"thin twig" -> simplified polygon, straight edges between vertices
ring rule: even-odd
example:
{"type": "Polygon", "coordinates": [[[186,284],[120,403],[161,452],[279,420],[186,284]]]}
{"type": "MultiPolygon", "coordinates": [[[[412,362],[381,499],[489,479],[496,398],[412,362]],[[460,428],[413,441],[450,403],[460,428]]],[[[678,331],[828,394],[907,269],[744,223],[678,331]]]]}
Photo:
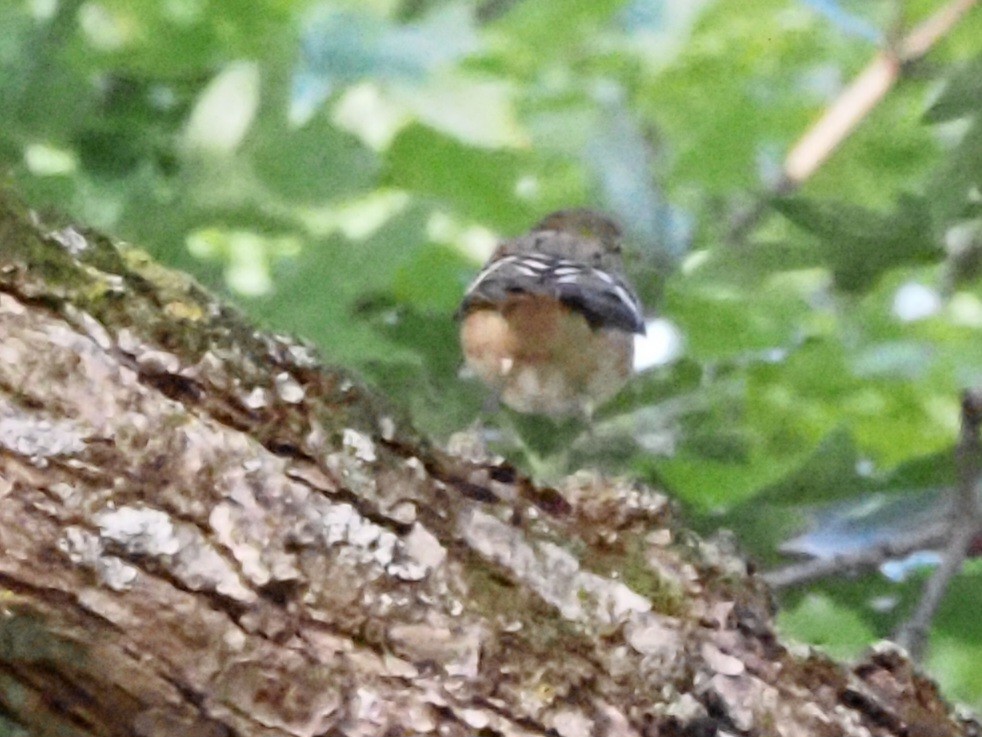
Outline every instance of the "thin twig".
{"type": "Polygon", "coordinates": [[[973,541],[982,531],[982,511],[979,504],[978,492],[982,459],[982,445],[979,438],[979,428],[982,423],[982,390],[965,392],[962,402],[962,423],[960,437],[956,452],[959,480],[949,543],[945,548],[941,563],[929,579],[916,609],[913,614],[899,630],[895,638],[896,642],[906,648],[915,662],[919,662],[924,655],[931,623],[952,579],[960,570],[973,541]]]}
{"type": "MultiPolygon", "coordinates": [[[[889,48],[879,52],[851,83],[832,103],[818,121],[807,130],[786,156],[781,179],[768,196],[788,194],[794,191],[817,171],[820,167],[858,127],[896,84],[905,68],[923,57],[942,38],[977,4],[979,0],[953,0],[889,48]]],[[[768,210],[765,203],[760,202],[735,218],[729,234],[730,242],[740,243],[768,210]]]]}
{"type": "Polygon", "coordinates": [[[902,41],[899,48],[901,57],[904,63],[915,61],[921,58],[942,38],[977,4],[977,0],[954,0],[913,29],[902,41]]]}
{"type": "Polygon", "coordinates": [[[898,56],[888,51],[881,51],[827,109],[823,115],[800,139],[787,155],[784,165],[784,176],[787,181],[786,187],[796,188],[813,175],[818,169],[849,136],[880,102],[894,85],[899,77],[902,63],[898,56]]]}
{"type": "Polygon", "coordinates": [[[826,558],[809,560],[788,565],[763,574],[763,579],[774,589],[786,588],[808,584],[821,579],[844,574],[856,574],[877,569],[888,561],[904,557],[920,550],[938,548],[947,538],[948,524],[941,528],[935,524],[907,536],[902,540],[892,541],[852,553],[826,558]]]}

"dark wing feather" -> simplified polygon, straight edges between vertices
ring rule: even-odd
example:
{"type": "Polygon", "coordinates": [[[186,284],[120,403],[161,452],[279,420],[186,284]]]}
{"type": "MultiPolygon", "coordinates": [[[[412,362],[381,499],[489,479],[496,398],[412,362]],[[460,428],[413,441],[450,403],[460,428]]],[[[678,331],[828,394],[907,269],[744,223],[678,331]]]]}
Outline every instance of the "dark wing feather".
{"type": "Polygon", "coordinates": [[[475,279],[468,290],[457,313],[458,317],[476,307],[498,305],[517,295],[524,294],[552,297],[584,316],[593,328],[617,328],[628,332],[644,334],[645,329],[641,307],[636,297],[623,280],[611,273],[579,262],[547,254],[531,253],[505,256],[489,264],[475,279]]]}

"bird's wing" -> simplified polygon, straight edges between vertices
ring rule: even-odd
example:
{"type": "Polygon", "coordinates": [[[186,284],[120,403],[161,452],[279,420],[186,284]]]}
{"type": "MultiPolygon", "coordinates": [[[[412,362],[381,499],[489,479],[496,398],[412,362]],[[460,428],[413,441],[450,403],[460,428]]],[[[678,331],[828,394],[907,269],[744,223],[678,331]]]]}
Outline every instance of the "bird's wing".
{"type": "Polygon", "coordinates": [[[459,316],[477,307],[500,305],[523,294],[553,297],[567,306],[583,315],[593,328],[616,328],[630,332],[644,334],[645,330],[643,315],[639,301],[627,284],[615,274],[580,262],[542,253],[526,253],[504,256],[487,265],[477,276],[467,291],[458,312],[459,316]]]}

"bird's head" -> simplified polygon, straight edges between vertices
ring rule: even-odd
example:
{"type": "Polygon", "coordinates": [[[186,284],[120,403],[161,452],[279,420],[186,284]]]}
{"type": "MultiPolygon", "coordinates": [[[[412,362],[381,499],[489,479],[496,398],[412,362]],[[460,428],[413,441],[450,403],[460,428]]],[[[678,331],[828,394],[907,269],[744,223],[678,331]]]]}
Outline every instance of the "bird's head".
{"type": "Polygon", "coordinates": [[[601,213],[586,208],[577,208],[557,211],[546,216],[531,229],[533,233],[550,231],[566,233],[572,235],[597,241],[601,244],[604,250],[609,253],[620,253],[623,236],[622,230],[613,220],[601,213]]]}

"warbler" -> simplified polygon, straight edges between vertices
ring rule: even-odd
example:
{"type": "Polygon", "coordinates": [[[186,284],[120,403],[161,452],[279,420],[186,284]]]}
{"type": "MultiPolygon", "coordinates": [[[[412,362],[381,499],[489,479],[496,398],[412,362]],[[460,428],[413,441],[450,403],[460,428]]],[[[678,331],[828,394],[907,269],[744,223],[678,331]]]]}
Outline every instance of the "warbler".
{"type": "Polygon", "coordinates": [[[456,313],[465,365],[494,392],[505,405],[519,412],[559,417],[576,415],[589,419],[595,408],[618,393],[633,373],[634,335],[646,332],[641,304],[622,272],[622,231],[612,219],[588,209],[570,209],[551,213],[524,235],[501,243],[467,290],[456,313]]]}

